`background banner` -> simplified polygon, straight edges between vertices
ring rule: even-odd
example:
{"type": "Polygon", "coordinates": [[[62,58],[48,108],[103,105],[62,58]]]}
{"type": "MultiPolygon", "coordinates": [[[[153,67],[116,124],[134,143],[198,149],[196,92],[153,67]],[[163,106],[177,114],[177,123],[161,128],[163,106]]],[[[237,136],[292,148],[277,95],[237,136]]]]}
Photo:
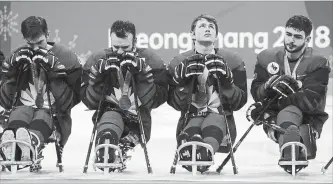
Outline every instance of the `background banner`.
{"type": "Polygon", "coordinates": [[[248,78],[252,77],[257,54],[264,49],[283,45],[284,26],[288,18],[296,14],[302,14],[310,17],[314,25],[311,45],[330,59],[332,67],[332,54],[333,2],[304,2],[300,1],[294,2],[198,2],[127,2],[0,2],[0,48],[6,55],[24,42],[20,30],[20,23],[30,15],[37,15],[46,18],[50,32],[50,41],[59,42],[74,50],[84,62],[91,53],[107,47],[111,44],[109,37],[109,28],[114,21],[119,19],[132,21],[136,25],[139,47],[149,47],[155,50],[167,63],[176,55],[192,48],[189,32],[191,23],[195,17],[203,13],[207,13],[216,17],[219,25],[219,39],[216,46],[240,53],[246,64],[248,78]]]}

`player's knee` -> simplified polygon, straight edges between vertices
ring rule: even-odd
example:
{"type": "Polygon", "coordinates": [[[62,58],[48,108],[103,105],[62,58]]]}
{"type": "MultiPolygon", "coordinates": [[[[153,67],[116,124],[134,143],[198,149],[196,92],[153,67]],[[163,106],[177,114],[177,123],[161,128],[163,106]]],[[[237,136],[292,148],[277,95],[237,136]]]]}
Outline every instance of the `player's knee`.
{"type": "Polygon", "coordinates": [[[223,136],[224,136],[223,132],[219,127],[213,126],[207,126],[202,130],[202,134],[204,142],[210,144],[213,148],[215,153],[218,149],[219,149],[219,147],[222,142],[223,136]]]}
{"type": "Polygon", "coordinates": [[[192,137],[193,135],[197,134],[201,135],[201,131],[200,127],[192,126],[188,127],[186,127],[184,131],[185,132],[190,136],[188,137],[192,137]]]}
{"type": "Polygon", "coordinates": [[[122,117],[119,113],[112,111],[106,111],[102,116],[99,122],[98,123],[97,127],[97,131],[101,131],[105,129],[110,129],[116,132],[116,133],[119,139],[124,130],[124,123],[122,117]]]}
{"type": "Polygon", "coordinates": [[[211,137],[217,140],[219,144],[221,143],[224,135],[223,130],[221,128],[211,125],[212,126],[208,126],[202,129],[202,134],[203,138],[210,137],[211,137]]]}
{"type": "Polygon", "coordinates": [[[303,114],[301,110],[297,107],[296,106],[290,105],[280,111],[277,116],[277,125],[281,126],[282,127],[282,124],[286,124],[284,125],[283,126],[288,126],[283,128],[286,128],[291,125],[290,124],[290,123],[297,126],[300,126],[303,120],[303,114]],[[289,123],[286,123],[287,122],[289,123]]]}
{"type": "Polygon", "coordinates": [[[52,133],[52,129],[51,125],[46,122],[45,121],[40,119],[35,119],[37,120],[33,120],[30,124],[29,130],[30,128],[30,130],[34,130],[40,132],[44,139],[45,140],[46,140],[50,137],[52,133]]]}
{"type": "Polygon", "coordinates": [[[21,120],[12,120],[14,121],[10,121],[8,125],[8,128],[11,129],[15,130],[21,127],[28,128],[29,126],[30,125],[26,122],[21,120]]]}
{"type": "Polygon", "coordinates": [[[189,119],[187,125],[184,130],[189,136],[190,137],[191,137],[196,134],[202,135],[201,134],[201,129],[200,127],[204,119],[204,117],[194,117],[189,119]]]}

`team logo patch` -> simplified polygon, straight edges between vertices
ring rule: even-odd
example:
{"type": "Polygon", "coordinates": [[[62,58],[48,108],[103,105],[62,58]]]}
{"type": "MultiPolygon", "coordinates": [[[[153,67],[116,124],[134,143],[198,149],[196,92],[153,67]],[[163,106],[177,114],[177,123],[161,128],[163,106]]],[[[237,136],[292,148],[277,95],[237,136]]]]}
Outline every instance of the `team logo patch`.
{"type": "Polygon", "coordinates": [[[272,62],[268,64],[267,69],[268,72],[273,75],[278,73],[279,71],[279,66],[276,62],[272,62]]]}

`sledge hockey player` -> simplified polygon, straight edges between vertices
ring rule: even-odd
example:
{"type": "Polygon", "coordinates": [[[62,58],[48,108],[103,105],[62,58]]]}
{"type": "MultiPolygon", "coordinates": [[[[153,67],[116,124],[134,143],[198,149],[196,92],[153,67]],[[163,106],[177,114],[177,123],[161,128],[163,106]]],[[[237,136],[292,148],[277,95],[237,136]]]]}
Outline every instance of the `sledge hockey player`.
{"type": "MultiPolygon", "coordinates": [[[[168,81],[166,67],[163,60],[154,52],[150,49],[136,47],[136,29],[134,24],[128,21],[118,20],[112,24],[110,33],[111,39],[111,47],[102,50],[91,55],[84,66],[83,78],[83,84],[81,88],[82,102],[90,109],[96,111],[93,117],[93,121],[98,114],[97,131],[95,142],[95,146],[103,144],[107,141],[111,144],[117,146],[121,149],[127,148],[121,152],[126,155],[126,150],[134,148],[140,141],[141,134],[139,127],[139,118],[141,118],[146,140],[149,141],[151,133],[151,125],[152,121],[151,114],[151,110],[163,104],[167,99],[168,81]],[[137,98],[139,107],[136,107],[135,98],[137,94],[137,98]],[[101,108],[98,107],[100,102],[102,103],[101,108]],[[138,117],[138,110],[142,116],[138,117]],[[133,80],[136,90],[133,89],[133,80]]],[[[109,150],[108,163],[115,163],[120,161],[114,148],[109,150]]],[[[96,150],[96,163],[103,163],[105,148],[96,150]]],[[[109,168],[109,172],[113,171],[120,168],[109,168]]],[[[99,167],[99,169],[104,170],[104,168],[99,167]]]]}
{"type": "MultiPolygon", "coordinates": [[[[1,148],[7,160],[10,159],[12,154],[15,154],[17,161],[32,161],[32,151],[36,153],[39,161],[42,157],[42,151],[55,129],[55,120],[59,127],[56,131],[61,138],[59,144],[63,147],[66,143],[70,135],[72,122],[70,114],[72,108],[80,102],[80,89],[82,68],[78,58],[75,53],[62,45],[52,42],[48,42],[49,34],[47,23],[44,18],[37,16],[30,16],[21,22],[21,32],[26,44],[16,49],[2,64],[2,80],[0,88],[0,105],[10,112],[9,118],[5,125],[5,130],[1,138],[1,142],[17,140],[28,144],[17,143],[17,148],[15,153],[12,153],[12,144],[6,144],[1,148]],[[31,145],[34,150],[31,150],[27,145],[31,145]]],[[[35,168],[40,169],[40,161],[35,168]]]]}
{"type": "MultiPolygon", "coordinates": [[[[172,79],[170,79],[168,104],[178,111],[181,111],[181,116],[178,123],[176,134],[178,147],[184,142],[195,141],[206,143],[213,148],[213,154],[217,152],[228,153],[230,146],[227,145],[227,128],[226,124],[228,121],[232,143],[236,138],[236,128],[233,113],[243,107],[247,101],[247,89],[245,65],[241,58],[236,54],[222,49],[214,48],[214,44],[217,39],[218,31],[218,25],[215,18],[207,14],[203,14],[194,19],[191,25],[191,36],[194,43],[194,49],[181,54],[173,58],[168,65],[168,69],[172,79]],[[220,92],[218,83],[220,83],[222,88],[220,92]],[[218,96],[221,92],[222,99],[218,96]],[[191,86],[194,79],[194,86],[191,86]],[[189,93],[192,97],[187,97],[189,93]],[[224,112],[227,116],[222,116],[224,112]],[[186,123],[183,119],[187,119],[186,123]]],[[[213,156],[205,147],[198,146],[197,153],[197,161],[212,161],[213,156]]],[[[180,160],[184,161],[188,161],[192,160],[192,146],[186,146],[180,152],[180,160]]],[[[199,166],[198,169],[201,173],[208,170],[210,166],[199,166]]],[[[192,171],[192,166],[182,166],[189,171],[192,171]]]]}
{"type": "MultiPolygon", "coordinates": [[[[5,123],[3,123],[5,119],[5,116],[4,118],[6,110],[0,105],[0,138],[3,132],[3,124],[5,123]]],[[[1,67],[2,63],[5,59],[5,57],[1,50],[0,51],[0,65],[1,67]]],[[[0,85],[1,83],[1,74],[0,76],[0,85]]],[[[1,158],[1,154],[0,156],[1,158]]]]}
{"type": "MultiPolygon", "coordinates": [[[[295,157],[297,161],[304,161],[315,158],[316,154],[316,141],[320,136],[323,125],[328,118],[328,114],[324,111],[325,109],[327,86],[329,79],[330,68],[328,60],[314,49],[309,47],[308,44],[311,38],[310,34],[312,30],[312,22],[307,17],[300,15],[295,15],[288,20],[285,25],[284,46],[263,50],[257,57],[257,62],[255,66],[254,77],[251,86],[251,94],[256,102],[267,101],[277,96],[263,116],[259,117],[265,122],[277,125],[287,131],[284,133],[278,132],[267,126],[263,126],[269,138],[279,144],[281,155],[279,164],[287,173],[293,174],[292,165],[281,163],[292,160],[291,146],[287,146],[289,142],[298,142],[305,146],[296,145],[295,157]],[[307,150],[307,159],[305,155],[307,150]]],[[[253,119],[257,118],[262,109],[265,105],[255,108],[256,113],[252,113],[253,119]]],[[[295,173],[308,165],[296,165],[295,173]]]]}

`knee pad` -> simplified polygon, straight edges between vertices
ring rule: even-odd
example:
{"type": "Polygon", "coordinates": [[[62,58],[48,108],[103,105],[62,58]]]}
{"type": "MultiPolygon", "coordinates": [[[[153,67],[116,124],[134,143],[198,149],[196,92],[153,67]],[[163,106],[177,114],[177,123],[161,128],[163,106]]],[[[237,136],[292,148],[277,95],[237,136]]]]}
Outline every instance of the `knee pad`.
{"type": "Polygon", "coordinates": [[[26,122],[21,120],[14,120],[10,122],[9,121],[8,128],[15,130],[21,127],[28,128],[29,126],[30,125],[26,122]]]}
{"type": "Polygon", "coordinates": [[[202,135],[201,134],[201,126],[204,119],[203,117],[194,117],[189,119],[185,128],[184,131],[185,132],[190,136],[188,137],[191,137],[196,134],[202,135]]]}
{"type": "Polygon", "coordinates": [[[306,146],[307,150],[307,159],[314,159],[316,156],[317,147],[316,144],[316,140],[313,132],[313,128],[308,124],[302,124],[299,128],[300,130],[301,142],[306,146]]]}
{"type": "Polygon", "coordinates": [[[296,126],[300,126],[302,124],[303,120],[303,114],[300,109],[295,106],[290,105],[280,111],[277,115],[277,121],[276,119],[277,125],[281,126],[282,123],[286,122],[290,122],[296,125],[296,126]]]}
{"type": "Polygon", "coordinates": [[[124,129],[124,123],[122,117],[119,113],[112,111],[108,111],[103,114],[100,120],[97,125],[97,132],[102,132],[106,130],[111,130],[116,133],[114,134],[118,137],[116,138],[119,139],[123,133],[124,129]]]}
{"type": "Polygon", "coordinates": [[[40,119],[35,119],[37,120],[33,120],[30,125],[30,130],[33,130],[38,132],[42,135],[44,140],[46,140],[50,137],[52,133],[52,129],[45,121],[40,119]]]}

